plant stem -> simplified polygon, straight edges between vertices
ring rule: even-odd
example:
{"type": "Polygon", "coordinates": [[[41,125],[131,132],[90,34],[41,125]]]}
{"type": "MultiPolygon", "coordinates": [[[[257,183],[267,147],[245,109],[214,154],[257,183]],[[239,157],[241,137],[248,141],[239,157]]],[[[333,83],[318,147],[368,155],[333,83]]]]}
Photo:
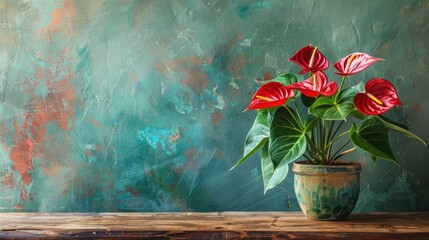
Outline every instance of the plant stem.
{"type": "Polygon", "coordinates": [[[351,140],[349,139],[346,143],[339,148],[333,155],[332,159],[331,157],[332,162],[337,159],[335,158],[338,156],[336,156],[343,148],[349,144],[351,140]]]}
{"type": "Polygon", "coordinates": [[[342,133],[332,140],[331,139],[331,144],[332,144],[340,138],[349,133],[351,131],[349,130],[347,131],[346,131],[342,133]]]}
{"type": "Polygon", "coordinates": [[[323,128],[324,122],[322,118],[322,121],[319,121],[319,149],[323,150],[321,152],[322,161],[324,162],[325,161],[324,148],[323,134],[324,126],[323,128]]]}
{"type": "Polygon", "coordinates": [[[323,155],[322,154],[315,144],[308,136],[308,135],[305,134],[305,136],[307,140],[308,144],[309,142],[313,150],[315,150],[319,156],[321,156],[323,159],[323,155]]]}
{"type": "Polygon", "coordinates": [[[338,90],[338,93],[341,91],[345,81],[345,79],[348,77],[344,76],[343,75],[340,87],[338,90]]]}
{"type": "Polygon", "coordinates": [[[328,142],[331,142],[332,140],[335,136],[345,121],[341,121],[339,125],[338,125],[336,129],[330,138],[328,142]]]}
{"type": "Polygon", "coordinates": [[[325,136],[325,142],[324,144],[326,147],[330,139],[334,123],[335,123],[335,121],[331,121],[331,123],[328,128],[327,133],[325,136]]]}

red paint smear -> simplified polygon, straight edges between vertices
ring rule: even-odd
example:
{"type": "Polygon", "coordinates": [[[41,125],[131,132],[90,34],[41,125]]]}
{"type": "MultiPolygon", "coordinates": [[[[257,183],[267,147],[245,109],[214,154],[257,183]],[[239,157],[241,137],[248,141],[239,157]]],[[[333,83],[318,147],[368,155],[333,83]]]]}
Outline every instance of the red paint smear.
{"type": "MultiPolygon", "coordinates": [[[[13,170],[21,174],[21,181],[24,185],[28,185],[32,182],[30,172],[33,168],[32,159],[36,156],[47,161],[53,161],[55,164],[39,166],[49,174],[57,174],[59,170],[62,166],[56,164],[56,159],[63,158],[68,145],[58,149],[53,149],[49,146],[43,146],[44,141],[49,142],[55,141],[55,135],[46,137],[47,132],[46,127],[48,123],[55,122],[59,129],[66,131],[72,126],[71,121],[74,122],[75,117],[74,110],[76,99],[76,94],[75,87],[68,82],[76,77],[73,72],[73,66],[65,64],[71,61],[67,47],[59,52],[50,53],[47,57],[40,56],[43,60],[51,62],[50,68],[35,67],[35,81],[30,81],[39,84],[44,83],[48,89],[48,94],[44,97],[34,96],[32,100],[27,104],[28,112],[24,116],[24,121],[21,127],[15,122],[15,130],[14,145],[11,150],[10,155],[13,165],[13,170]]],[[[28,92],[32,93],[35,86],[28,83],[28,92]]],[[[27,194],[20,196],[25,200],[27,194]]],[[[68,139],[67,134],[64,138],[68,139]]]]}
{"type": "Polygon", "coordinates": [[[182,79],[181,83],[189,87],[199,96],[201,96],[207,88],[208,87],[210,83],[208,80],[208,76],[206,75],[201,71],[193,69],[191,69],[187,71],[185,78],[182,79]]]}
{"type": "Polygon", "coordinates": [[[196,160],[195,159],[196,156],[199,150],[196,148],[189,148],[184,154],[184,155],[188,160],[184,165],[178,168],[173,168],[172,166],[172,170],[176,172],[177,174],[181,174],[187,169],[192,171],[196,171],[198,169],[198,165],[196,160]]]}
{"type": "Polygon", "coordinates": [[[27,192],[24,188],[21,193],[21,198],[25,203],[27,200],[27,192]]]}
{"type": "Polygon", "coordinates": [[[258,78],[258,81],[265,81],[273,79],[272,78],[272,73],[271,72],[267,72],[265,73],[263,78],[258,78]]]}
{"type": "MultiPolygon", "coordinates": [[[[15,136],[14,138],[15,142],[15,146],[12,148],[10,156],[13,164],[12,169],[20,173],[22,177],[21,182],[27,185],[31,183],[31,177],[28,172],[34,169],[32,163],[32,156],[34,144],[33,140],[29,137],[24,134],[18,126],[18,125],[15,121],[15,136]]],[[[23,126],[27,126],[26,121],[23,126]]]]}
{"type": "Polygon", "coordinates": [[[222,114],[218,111],[217,111],[211,115],[211,122],[216,125],[217,125],[222,118],[223,118],[222,114]]]}
{"type": "Polygon", "coordinates": [[[53,10],[51,14],[51,20],[49,25],[39,30],[37,34],[44,36],[45,40],[49,42],[51,41],[51,35],[56,32],[61,32],[67,35],[72,35],[74,32],[72,21],[76,14],[76,10],[75,5],[73,0],[65,0],[62,6],[53,10]]]}

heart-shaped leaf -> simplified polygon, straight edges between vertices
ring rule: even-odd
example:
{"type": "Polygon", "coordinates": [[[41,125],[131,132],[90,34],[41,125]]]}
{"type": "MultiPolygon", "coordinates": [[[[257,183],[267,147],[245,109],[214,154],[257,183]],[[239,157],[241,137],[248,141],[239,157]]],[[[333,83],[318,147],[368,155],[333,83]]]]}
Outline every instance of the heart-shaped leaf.
{"type": "Polygon", "coordinates": [[[309,107],[313,106],[312,105],[316,100],[316,98],[314,98],[308,97],[302,94],[300,96],[302,102],[304,106],[309,107]]]}
{"type": "Polygon", "coordinates": [[[289,85],[297,82],[298,80],[297,76],[293,74],[287,73],[288,74],[284,74],[280,75],[273,79],[266,82],[277,82],[283,84],[284,86],[288,86],[289,85]]]}
{"type": "Polygon", "coordinates": [[[305,132],[308,132],[312,130],[319,122],[320,118],[319,118],[315,115],[310,113],[305,120],[304,126],[305,132]]]}
{"type": "Polygon", "coordinates": [[[381,121],[378,118],[372,117],[363,122],[362,126],[358,130],[356,124],[353,123],[349,134],[350,138],[355,145],[366,151],[375,157],[396,161],[390,145],[388,137],[388,133],[389,129],[385,127],[381,121]]]}
{"type": "Polygon", "coordinates": [[[273,188],[282,182],[286,177],[289,169],[288,164],[286,164],[282,166],[275,169],[268,152],[268,144],[265,144],[262,150],[261,160],[261,164],[262,174],[264,185],[264,193],[266,193],[269,189],[273,188]]]}
{"type": "Polygon", "coordinates": [[[392,130],[400,133],[407,137],[415,139],[420,141],[424,144],[426,145],[425,141],[421,139],[421,138],[409,131],[407,127],[406,126],[395,122],[386,117],[382,116],[377,116],[383,124],[386,127],[392,130]]]}
{"type": "Polygon", "coordinates": [[[303,126],[299,122],[295,112],[288,108],[284,107],[280,107],[276,112],[273,119],[270,130],[269,149],[269,155],[273,163],[275,169],[282,166],[287,164],[295,160],[299,157],[303,155],[306,149],[307,143],[303,126]]]}
{"type": "Polygon", "coordinates": [[[266,143],[268,142],[269,138],[270,131],[268,119],[269,114],[269,110],[259,110],[253,125],[249,131],[246,138],[245,143],[245,147],[243,156],[231,169],[231,170],[241,164],[253,154],[266,143]]]}
{"type": "Polygon", "coordinates": [[[318,116],[322,119],[327,120],[346,120],[349,114],[354,110],[353,99],[356,94],[355,89],[345,89],[340,92],[337,97],[336,95],[329,97],[321,97],[316,100],[312,105],[309,110],[312,113],[318,116]]]}

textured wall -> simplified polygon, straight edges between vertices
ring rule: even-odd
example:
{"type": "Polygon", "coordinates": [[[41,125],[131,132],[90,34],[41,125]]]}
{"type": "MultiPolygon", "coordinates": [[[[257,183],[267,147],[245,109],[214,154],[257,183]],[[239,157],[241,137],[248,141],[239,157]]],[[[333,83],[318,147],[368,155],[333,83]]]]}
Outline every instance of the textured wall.
{"type": "MultiPolygon", "coordinates": [[[[298,210],[291,173],[283,184],[264,195],[258,157],[253,158],[241,167],[229,172],[229,168],[241,157],[244,139],[256,112],[243,112],[257,86],[256,81],[269,78],[286,71],[298,71],[297,67],[287,61],[297,49],[310,43],[317,46],[333,62],[353,51],[361,51],[387,60],[352,78],[352,82],[377,76],[391,80],[397,88],[401,101],[409,107],[391,110],[387,116],[406,123],[425,140],[429,141],[429,89],[427,69],[429,62],[429,1],[375,1],[371,0],[335,1],[298,0],[294,1],[223,1],[219,0],[155,1],[60,1],[0,0],[0,138],[0,207],[2,211],[153,211],[298,210]]],[[[374,165],[365,154],[358,153],[352,156],[363,164],[361,197],[356,208],[361,211],[429,210],[429,148],[394,134],[390,137],[401,166],[381,161],[374,165]]],[[[331,79],[341,80],[330,73],[331,79]]]]}

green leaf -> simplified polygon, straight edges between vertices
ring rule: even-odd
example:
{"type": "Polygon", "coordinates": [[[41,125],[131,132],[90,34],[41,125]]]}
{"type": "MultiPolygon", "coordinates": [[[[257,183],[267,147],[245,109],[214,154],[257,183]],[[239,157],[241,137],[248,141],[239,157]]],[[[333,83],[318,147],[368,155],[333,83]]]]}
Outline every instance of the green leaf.
{"type": "Polygon", "coordinates": [[[353,99],[357,92],[353,89],[346,89],[341,91],[338,96],[334,95],[330,97],[321,97],[316,100],[308,111],[318,116],[322,119],[327,120],[345,120],[348,116],[354,109],[353,99]]]}
{"type": "Polygon", "coordinates": [[[353,89],[357,92],[365,92],[365,83],[362,81],[360,82],[356,85],[351,88],[353,89]]]}
{"type": "Polygon", "coordinates": [[[284,74],[280,75],[273,79],[268,81],[263,82],[278,82],[286,86],[293,83],[296,83],[298,80],[297,76],[293,74],[287,73],[288,74],[284,74]]]}
{"type": "Polygon", "coordinates": [[[302,94],[301,95],[300,97],[302,102],[304,106],[309,107],[313,106],[312,105],[316,100],[316,98],[309,97],[302,94]]]}
{"type": "Polygon", "coordinates": [[[392,130],[400,133],[407,137],[415,139],[421,141],[426,147],[427,145],[424,140],[423,140],[419,137],[411,132],[410,132],[406,126],[395,122],[386,117],[382,116],[377,116],[384,126],[392,130]]]}
{"type": "Polygon", "coordinates": [[[273,119],[270,130],[269,149],[268,148],[269,154],[274,165],[274,169],[281,167],[295,160],[299,157],[303,155],[306,149],[307,143],[304,129],[298,121],[296,114],[293,110],[285,107],[280,107],[276,112],[273,119]]]}
{"type": "Polygon", "coordinates": [[[268,144],[265,144],[262,150],[261,160],[261,164],[262,174],[264,185],[264,195],[269,189],[273,188],[282,182],[286,177],[289,169],[288,164],[282,165],[284,166],[279,167],[274,170],[274,166],[269,156],[268,149],[268,144]]]}
{"type": "Polygon", "coordinates": [[[305,132],[308,132],[312,130],[319,122],[320,118],[317,118],[319,117],[315,115],[310,113],[305,120],[304,126],[305,132]]]}
{"type": "Polygon", "coordinates": [[[358,109],[354,109],[350,114],[350,116],[351,116],[358,119],[363,120],[367,118],[367,115],[365,115],[357,110],[358,109]]]}
{"type": "Polygon", "coordinates": [[[388,136],[388,128],[384,127],[383,123],[377,118],[373,117],[363,122],[362,126],[358,130],[355,123],[353,123],[349,134],[351,139],[354,144],[365,151],[369,153],[374,157],[382,158],[390,160],[397,162],[392,151],[389,141],[388,136]]]}
{"type": "Polygon", "coordinates": [[[246,160],[265,144],[269,139],[270,130],[268,121],[269,111],[265,110],[259,110],[253,125],[249,131],[246,138],[245,143],[245,147],[243,156],[230,170],[234,169],[236,167],[241,164],[246,160]]]}

